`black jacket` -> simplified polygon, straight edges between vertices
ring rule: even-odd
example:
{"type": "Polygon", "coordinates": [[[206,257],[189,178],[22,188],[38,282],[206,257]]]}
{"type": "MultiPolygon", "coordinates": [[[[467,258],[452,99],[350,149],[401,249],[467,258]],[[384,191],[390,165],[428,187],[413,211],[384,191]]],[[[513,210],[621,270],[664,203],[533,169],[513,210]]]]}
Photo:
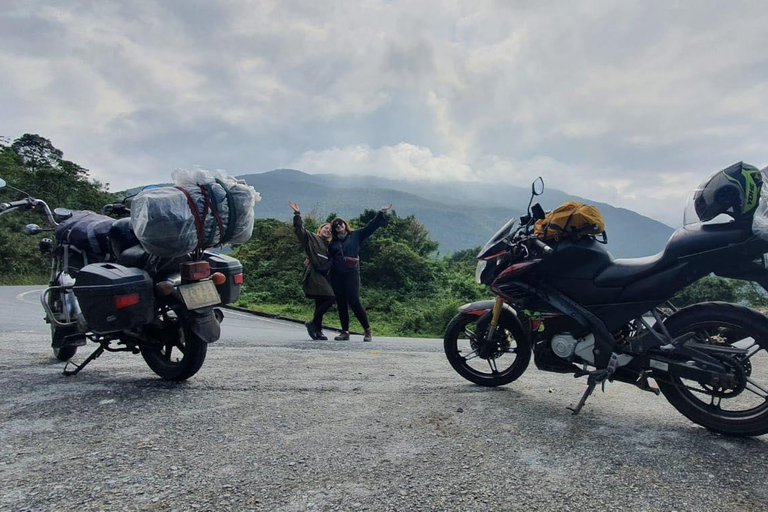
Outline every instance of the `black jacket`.
{"type": "Polygon", "coordinates": [[[375,217],[365,227],[353,231],[347,234],[343,240],[334,237],[329,247],[329,253],[333,263],[332,272],[345,273],[355,272],[359,270],[359,266],[351,268],[344,262],[344,257],[359,257],[360,244],[379,228],[385,226],[389,220],[385,212],[379,211],[375,217]]]}

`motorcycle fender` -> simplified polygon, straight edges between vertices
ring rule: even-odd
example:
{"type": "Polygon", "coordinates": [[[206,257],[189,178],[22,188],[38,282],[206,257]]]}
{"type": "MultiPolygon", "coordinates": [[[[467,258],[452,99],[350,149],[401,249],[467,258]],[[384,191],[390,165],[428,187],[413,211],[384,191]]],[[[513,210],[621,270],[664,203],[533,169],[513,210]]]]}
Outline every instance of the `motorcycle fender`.
{"type": "Polygon", "coordinates": [[[219,321],[217,319],[213,308],[206,308],[207,311],[203,310],[198,310],[193,312],[189,312],[189,316],[190,328],[194,334],[198,336],[206,342],[211,343],[217,341],[220,337],[221,330],[219,321]]]}
{"type": "MultiPolygon", "coordinates": [[[[492,310],[495,304],[495,300],[485,300],[466,304],[459,307],[459,313],[474,315],[479,317],[491,310],[492,310]]],[[[503,306],[504,311],[511,314],[517,318],[517,312],[512,307],[505,303],[503,306]]]]}
{"type": "MultiPolygon", "coordinates": [[[[474,315],[478,317],[484,317],[478,323],[490,321],[490,317],[496,300],[484,300],[463,305],[459,309],[459,314],[467,314],[474,315]]],[[[523,328],[522,324],[516,312],[512,307],[505,303],[502,310],[501,315],[505,320],[519,328],[519,332],[526,332],[523,328]]]]}

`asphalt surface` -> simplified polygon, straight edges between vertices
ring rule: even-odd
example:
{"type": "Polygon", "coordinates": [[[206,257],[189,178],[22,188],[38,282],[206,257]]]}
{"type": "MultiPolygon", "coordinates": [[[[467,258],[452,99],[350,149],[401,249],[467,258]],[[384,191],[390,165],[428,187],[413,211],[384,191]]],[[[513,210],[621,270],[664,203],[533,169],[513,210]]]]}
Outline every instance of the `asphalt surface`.
{"type": "Polygon", "coordinates": [[[50,356],[48,333],[33,287],[0,287],[0,351],[0,510],[591,510],[652,511],[768,510],[768,435],[755,439],[733,439],[711,433],[682,418],[664,399],[623,384],[608,384],[605,393],[595,393],[579,416],[573,417],[565,407],[578,401],[586,383],[566,375],[543,373],[532,367],[517,381],[499,389],[480,388],[458,377],[445,360],[440,340],[376,339],[372,342],[311,342],[300,325],[227,312],[221,340],[211,346],[201,372],[184,384],[166,383],[155,377],[138,355],[105,354],[75,378],[61,376],[62,364],[50,356]]]}

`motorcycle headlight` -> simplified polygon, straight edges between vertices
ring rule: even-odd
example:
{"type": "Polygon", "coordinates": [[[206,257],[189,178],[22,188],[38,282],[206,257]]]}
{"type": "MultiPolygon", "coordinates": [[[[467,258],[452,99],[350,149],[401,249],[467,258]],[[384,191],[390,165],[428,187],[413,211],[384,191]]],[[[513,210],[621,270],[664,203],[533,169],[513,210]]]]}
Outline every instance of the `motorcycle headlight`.
{"type": "Polygon", "coordinates": [[[475,281],[480,284],[482,284],[481,276],[486,267],[488,262],[485,260],[479,260],[476,269],[475,277],[475,281]]]}

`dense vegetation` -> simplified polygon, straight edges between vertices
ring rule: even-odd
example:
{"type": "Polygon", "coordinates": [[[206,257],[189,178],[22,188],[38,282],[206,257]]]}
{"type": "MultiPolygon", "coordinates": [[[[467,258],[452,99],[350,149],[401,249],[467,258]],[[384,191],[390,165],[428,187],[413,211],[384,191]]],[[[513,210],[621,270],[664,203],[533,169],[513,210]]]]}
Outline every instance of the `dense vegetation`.
{"type": "MultiPolygon", "coordinates": [[[[476,249],[462,251],[445,258],[436,259],[432,255],[437,249],[437,243],[431,240],[427,231],[414,217],[399,217],[392,212],[388,225],[378,231],[364,243],[361,249],[361,262],[362,296],[376,333],[405,336],[436,336],[440,334],[460,304],[489,296],[488,292],[474,282],[474,274],[476,249]]],[[[303,296],[300,283],[305,256],[300,247],[290,224],[272,219],[256,220],[253,238],[246,244],[233,251],[246,268],[245,291],[241,304],[254,308],[291,316],[311,317],[311,302],[303,296]]],[[[362,227],[374,217],[376,211],[368,210],[350,222],[352,227],[362,227]]],[[[318,218],[304,218],[307,229],[314,230],[319,223],[318,218]]],[[[326,317],[326,324],[339,326],[334,309],[326,317]]],[[[352,329],[361,332],[361,327],[353,320],[352,329]]]]}
{"type": "MultiPolygon", "coordinates": [[[[371,318],[375,334],[407,336],[439,336],[459,305],[466,302],[493,297],[492,293],[473,281],[477,248],[463,250],[446,257],[435,257],[439,245],[431,239],[425,227],[414,216],[400,217],[393,211],[388,225],[366,241],[361,250],[362,297],[371,318]]],[[[313,304],[303,296],[300,283],[305,258],[289,223],[271,219],[256,220],[252,240],[234,250],[234,255],[242,260],[245,270],[245,287],[240,305],[263,311],[299,318],[310,318],[313,304]]],[[[87,170],[63,157],[63,153],[48,140],[38,135],[27,134],[10,143],[0,141],[0,177],[12,185],[48,202],[51,207],[100,210],[101,206],[115,200],[105,185],[90,179],[87,170]]],[[[45,283],[49,261],[37,251],[39,238],[22,234],[23,225],[31,222],[45,225],[45,220],[36,212],[16,213],[0,217],[0,284],[45,283]]],[[[674,299],[676,305],[681,306],[704,300],[720,300],[768,306],[765,294],[755,284],[708,277],[680,292],[674,299]]],[[[362,227],[374,217],[375,211],[367,210],[349,222],[354,227],[362,227]]],[[[0,189],[0,202],[21,199],[22,194],[9,188],[0,189]]],[[[314,230],[321,220],[316,214],[304,218],[308,229],[314,230]]],[[[339,326],[335,308],[326,317],[326,324],[339,326]]],[[[361,328],[353,318],[352,328],[359,332],[361,328]]],[[[328,220],[336,215],[330,212],[328,220]]]]}
{"type": "MultiPolygon", "coordinates": [[[[8,184],[24,191],[34,197],[45,200],[51,208],[62,207],[100,211],[102,205],[114,201],[114,196],[108,192],[106,186],[89,178],[88,170],[70,161],[64,159],[62,151],[53,146],[51,141],[38,135],[26,134],[11,143],[0,142],[0,175],[8,184]]],[[[39,253],[38,246],[40,237],[31,237],[23,234],[22,229],[27,223],[35,223],[44,228],[48,227],[45,217],[38,212],[16,212],[0,217],[0,260],[3,264],[0,268],[0,284],[45,283],[47,279],[50,260],[39,253]]],[[[7,187],[0,190],[0,202],[4,202],[22,199],[24,194],[7,187]]]]}

